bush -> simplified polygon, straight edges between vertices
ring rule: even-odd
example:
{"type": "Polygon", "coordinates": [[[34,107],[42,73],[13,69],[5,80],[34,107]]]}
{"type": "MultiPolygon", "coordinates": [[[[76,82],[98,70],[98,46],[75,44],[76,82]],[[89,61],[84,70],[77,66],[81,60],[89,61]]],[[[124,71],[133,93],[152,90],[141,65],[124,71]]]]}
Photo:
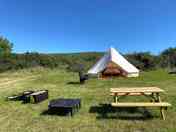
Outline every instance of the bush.
{"type": "MultiPolygon", "coordinates": [[[[13,69],[21,69],[35,67],[41,67],[39,66],[50,68],[54,68],[58,67],[67,69],[68,71],[75,72],[83,71],[84,72],[86,71],[93,65],[102,57],[103,53],[89,52],[91,53],[84,53],[64,54],[40,54],[36,52],[27,52],[23,54],[13,54],[11,53],[12,49],[13,46],[11,42],[6,39],[2,37],[0,37],[0,72],[1,72],[13,69]]],[[[143,70],[151,70],[153,69],[162,67],[163,68],[167,68],[169,67],[171,69],[176,67],[176,48],[168,48],[162,52],[158,55],[153,55],[149,52],[142,52],[129,54],[125,55],[125,56],[129,62],[130,62],[138,68],[138,69],[143,70]]]]}
{"type": "Polygon", "coordinates": [[[143,70],[151,70],[156,68],[157,66],[157,56],[152,55],[150,52],[141,52],[139,53],[135,53],[126,55],[127,60],[137,67],[138,69],[143,70]]]}

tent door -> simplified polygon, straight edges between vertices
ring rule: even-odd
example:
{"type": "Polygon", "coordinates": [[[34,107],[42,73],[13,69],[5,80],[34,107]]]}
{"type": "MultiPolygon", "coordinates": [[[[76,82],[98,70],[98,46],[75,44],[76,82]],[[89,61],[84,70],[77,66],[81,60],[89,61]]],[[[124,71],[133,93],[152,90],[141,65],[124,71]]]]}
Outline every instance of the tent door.
{"type": "Polygon", "coordinates": [[[119,69],[118,65],[114,64],[116,63],[111,62],[109,63],[108,63],[107,67],[102,71],[101,76],[103,78],[116,77],[120,76],[124,76],[124,72],[120,67],[119,69]]]}

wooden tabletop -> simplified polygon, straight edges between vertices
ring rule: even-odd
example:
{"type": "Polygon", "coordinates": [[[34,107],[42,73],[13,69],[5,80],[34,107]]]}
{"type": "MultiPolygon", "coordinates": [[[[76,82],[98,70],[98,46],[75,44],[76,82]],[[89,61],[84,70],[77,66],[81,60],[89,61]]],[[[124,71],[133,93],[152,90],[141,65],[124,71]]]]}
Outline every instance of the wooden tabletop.
{"type": "Polygon", "coordinates": [[[157,87],[132,87],[130,88],[126,87],[122,87],[120,88],[111,88],[110,91],[112,93],[158,93],[163,92],[165,91],[157,87]]]}

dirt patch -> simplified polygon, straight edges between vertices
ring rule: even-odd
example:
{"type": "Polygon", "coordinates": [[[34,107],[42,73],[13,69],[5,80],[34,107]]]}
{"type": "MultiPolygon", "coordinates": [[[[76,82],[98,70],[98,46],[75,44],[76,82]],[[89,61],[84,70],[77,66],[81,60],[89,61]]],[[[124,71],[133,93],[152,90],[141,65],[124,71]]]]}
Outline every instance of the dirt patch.
{"type": "Polygon", "coordinates": [[[23,81],[28,79],[32,80],[35,79],[41,75],[34,75],[36,76],[31,76],[18,79],[9,80],[5,82],[1,82],[0,85],[0,87],[3,86],[9,85],[15,83],[23,81]]]}

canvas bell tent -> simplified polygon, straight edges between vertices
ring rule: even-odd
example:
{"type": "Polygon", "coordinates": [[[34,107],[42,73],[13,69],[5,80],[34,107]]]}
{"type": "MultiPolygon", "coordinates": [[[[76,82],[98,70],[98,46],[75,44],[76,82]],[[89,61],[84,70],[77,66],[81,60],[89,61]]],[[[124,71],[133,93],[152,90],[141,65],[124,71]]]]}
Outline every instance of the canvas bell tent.
{"type": "Polygon", "coordinates": [[[88,71],[89,76],[90,75],[98,75],[98,77],[105,78],[117,76],[134,77],[138,77],[139,75],[139,70],[133,65],[129,62],[117,51],[113,48],[110,48],[108,52],[88,71]]]}

